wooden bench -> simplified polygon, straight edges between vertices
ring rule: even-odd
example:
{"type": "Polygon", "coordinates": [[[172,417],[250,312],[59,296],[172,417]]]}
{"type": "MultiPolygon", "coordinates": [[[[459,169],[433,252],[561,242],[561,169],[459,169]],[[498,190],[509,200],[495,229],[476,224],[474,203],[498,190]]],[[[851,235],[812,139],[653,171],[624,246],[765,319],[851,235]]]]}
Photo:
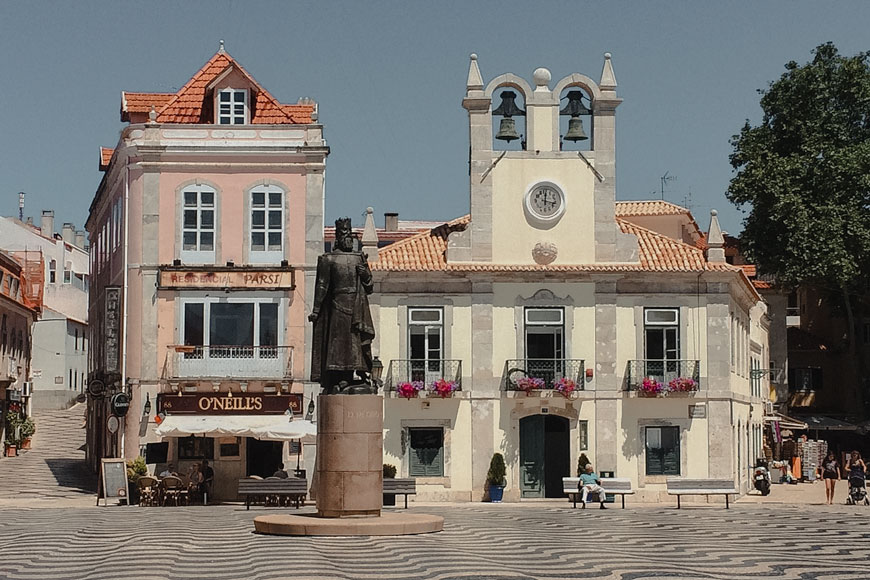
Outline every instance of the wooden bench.
{"type": "Polygon", "coordinates": [[[265,507],[268,497],[274,496],[280,499],[287,499],[293,502],[297,509],[303,504],[308,492],[308,483],[306,479],[296,478],[270,478],[265,479],[247,478],[238,479],[238,495],[245,497],[246,509],[250,508],[251,503],[260,497],[265,507]]]}
{"type": "MultiPolygon", "coordinates": [[[[627,478],[600,478],[601,486],[606,494],[621,495],[622,510],[625,508],[625,495],[630,495],[635,493],[631,486],[631,480],[627,478]]],[[[577,503],[582,495],[582,490],[580,487],[580,477],[563,477],[563,492],[568,495],[569,501],[573,501],[573,507],[576,508],[577,503]]]]}
{"type": "Polygon", "coordinates": [[[732,480],[724,479],[699,479],[667,478],[667,494],[677,496],[677,508],[680,509],[680,495],[725,495],[726,509],[729,509],[729,495],[736,495],[738,492],[732,480]]]}
{"type": "Polygon", "coordinates": [[[383,495],[404,495],[405,505],[406,510],[408,506],[408,495],[416,495],[416,480],[413,478],[383,478],[383,495]]]}

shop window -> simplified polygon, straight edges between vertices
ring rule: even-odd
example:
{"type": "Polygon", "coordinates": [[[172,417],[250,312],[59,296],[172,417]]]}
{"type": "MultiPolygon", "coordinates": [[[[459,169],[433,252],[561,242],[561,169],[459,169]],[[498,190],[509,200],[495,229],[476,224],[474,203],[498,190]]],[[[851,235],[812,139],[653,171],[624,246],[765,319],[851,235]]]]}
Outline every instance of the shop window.
{"type": "Polygon", "coordinates": [[[409,477],[439,477],[444,475],[444,443],[443,428],[408,428],[410,445],[409,456],[409,477]]]}
{"type": "Polygon", "coordinates": [[[793,368],[789,369],[789,391],[802,391],[807,392],[820,390],[823,385],[823,372],[821,368],[815,367],[807,367],[803,368],[793,368]]]}
{"type": "Polygon", "coordinates": [[[645,431],[646,451],[646,475],[680,475],[680,436],[679,427],[646,427],[645,431]]]}
{"type": "Polygon", "coordinates": [[[240,441],[238,437],[227,437],[225,438],[221,438],[219,448],[221,458],[234,457],[240,457],[240,441]]]}
{"type": "Polygon", "coordinates": [[[180,460],[193,459],[213,459],[214,455],[214,442],[213,438],[207,437],[200,437],[190,436],[192,437],[178,438],[178,457],[180,460]]]}
{"type": "MultiPolygon", "coordinates": [[[[188,302],[184,304],[182,337],[184,344],[189,346],[236,347],[270,347],[279,346],[279,310],[277,302],[237,302],[188,302]]],[[[251,349],[240,349],[236,348],[231,351],[232,356],[250,356],[255,352],[251,349]]],[[[260,349],[260,357],[277,357],[277,349],[260,349]]]]}

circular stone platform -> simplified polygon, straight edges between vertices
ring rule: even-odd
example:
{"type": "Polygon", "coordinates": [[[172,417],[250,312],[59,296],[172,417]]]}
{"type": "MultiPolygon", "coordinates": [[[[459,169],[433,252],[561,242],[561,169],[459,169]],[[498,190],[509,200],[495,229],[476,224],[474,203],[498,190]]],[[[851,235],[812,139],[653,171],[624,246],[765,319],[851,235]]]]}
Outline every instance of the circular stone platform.
{"type": "Polygon", "coordinates": [[[324,518],[318,517],[316,513],[298,515],[280,514],[254,517],[255,532],[272,535],[309,536],[393,536],[438,532],[443,530],[444,517],[422,514],[405,514],[383,513],[378,517],[324,518]]]}

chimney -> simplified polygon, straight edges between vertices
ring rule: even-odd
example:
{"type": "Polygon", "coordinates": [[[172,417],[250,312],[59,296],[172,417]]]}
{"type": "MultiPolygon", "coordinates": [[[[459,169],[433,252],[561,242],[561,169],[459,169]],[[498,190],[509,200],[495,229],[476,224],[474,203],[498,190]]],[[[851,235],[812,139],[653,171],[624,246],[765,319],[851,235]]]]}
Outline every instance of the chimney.
{"type": "Polygon", "coordinates": [[[74,245],[81,249],[85,249],[86,233],[84,230],[79,230],[75,232],[75,243],[74,245]]]}
{"type": "Polygon", "coordinates": [[[385,218],[385,231],[392,232],[398,231],[398,218],[399,214],[392,212],[388,212],[384,214],[385,218]]]}
{"type": "Polygon", "coordinates": [[[53,239],[54,229],[54,210],[43,210],[41,220],[41,234],[46,237],[53,239]]]}
{"type": "Polygon", "coordinates": [[[69,244],[73,244],[75,240],[75,229],[73,223],[65,222],[62,227],[61,235],[64,242],[69,244]]]}

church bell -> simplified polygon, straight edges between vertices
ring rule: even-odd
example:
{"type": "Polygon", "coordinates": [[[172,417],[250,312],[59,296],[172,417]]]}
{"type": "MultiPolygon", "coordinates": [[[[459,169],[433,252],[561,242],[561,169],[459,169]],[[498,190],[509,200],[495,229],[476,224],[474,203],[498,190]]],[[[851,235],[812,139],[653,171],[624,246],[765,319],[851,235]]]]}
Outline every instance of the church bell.
{"type": "Polygon", "coordinates": [[[567,104],[560,112],[561,115],[570,115],[568,130],[563,139],[575,142],[589,139],[584,130],[581,115],[588,115],[592,112],[581,102],[584,95],[582,91],[576,91],[569,91],[567,96],[568,100],[567,104]]]}
{"type": "Polygon", "coordinates": [[[515,105],[516,92],[506,90],[501,93],[502,103],[491,113],[494,115],[501,115],[502,117],[499,130],[495,137],[497,139],[509,142],[521,138],[516,130],[516,125],[512,117],[525,115],[524,111],[515,105]]]}

